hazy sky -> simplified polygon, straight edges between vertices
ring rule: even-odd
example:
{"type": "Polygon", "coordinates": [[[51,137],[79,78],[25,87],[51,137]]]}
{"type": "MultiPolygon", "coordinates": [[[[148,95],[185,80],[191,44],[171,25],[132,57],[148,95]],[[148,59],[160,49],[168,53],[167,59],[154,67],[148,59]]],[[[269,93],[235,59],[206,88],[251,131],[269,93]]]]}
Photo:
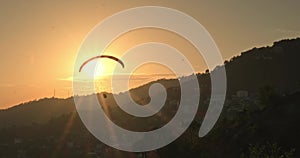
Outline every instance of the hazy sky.
{"type": "MultiPolygon", "coordinates": [[[[192,0],[183,1],[183,0],[156,1],[146,0],[115,1],[109,0],[88,0],[84,1],[74,0],[30,0],[26,1],[6,0],[0,0],[0,46],[1,50],[0,57],[0,75],[0,108],[4,108],[18,103],[36,98],[49,97],[53,95],[54,87],[58,96],[65,97],[70,93],[72,84],[67,80],[63,80],[72,76],[74,61],[79,47],[86,34],[98,23],[104,18],[114,13],[133,7],[151,5],[168,7],[177,9],[188,14],[198,20],[210,33],[216,42],[224,58],[228,59],[233,56],[238,54],[242,51],[256,47],[272,44],[273,41],[286,38],[292,38],[300,36],[300,21],[299,17],[300,13],[300,1],[296,0],[253,0],[249,1],[243,0],[210,1],[192,0]]],[[[150,40],[150,41],[158,39],[151,32],[155,32],[158,30],[146,30],[146,33],[138,32],[126,35],[120,38],[118,42],[125,47],[150,40]],[[122,40],[127,42],[122,44],[122,40]]],[[[180,43],[184,43],[181,38],[165,33],[166,38],[159,39],[173,44],[180,43]]],[[[195,51],[188,43],[178,47],[183,51],[190,52],[195,51]]],[[[199,65],[198,71],[203,71],[205,67],[199,65]]],[[[124,50],[126,48],[114,48],[118,51],[124,50]]]]}

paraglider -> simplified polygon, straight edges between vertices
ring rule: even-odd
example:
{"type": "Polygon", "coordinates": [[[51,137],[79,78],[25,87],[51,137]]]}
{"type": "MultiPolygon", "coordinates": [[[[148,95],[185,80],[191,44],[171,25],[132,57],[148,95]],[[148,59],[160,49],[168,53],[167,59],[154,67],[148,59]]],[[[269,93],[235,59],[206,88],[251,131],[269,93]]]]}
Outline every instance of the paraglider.
{"type": "Polygon", "coordinates": [[[124,63],[119,59],[113,56],[107,55],[99,55],[101,56],[96,56],[89,59],[84,62],[80,67],[79,72],[81,72],[82,68],[89,62],[95,59],[102,58],[108,58],[116,61],[121,64],[121,65],[124,69],[124,63]]]}
{"type": "Polygon", "coordinates": [[[107,98],[107,95],[105,94],[102,95],[104,96],[102,97],[107,98]]]}

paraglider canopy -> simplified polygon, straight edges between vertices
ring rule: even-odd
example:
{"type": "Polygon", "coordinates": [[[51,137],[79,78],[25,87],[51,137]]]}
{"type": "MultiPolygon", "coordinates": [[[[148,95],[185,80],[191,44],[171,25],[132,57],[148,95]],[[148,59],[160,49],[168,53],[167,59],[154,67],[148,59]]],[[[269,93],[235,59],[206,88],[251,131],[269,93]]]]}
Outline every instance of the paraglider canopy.
{"type": "Polygon", "coordinates": [[[95,59],[102,58],[108,58],[116,61],[120,63],[123,68],[124,68],[124,63],[119,59],[113,56],[107,55],[99,55],[101,56],[96,56],[91,58],[87,60],[80,66],[79,71],[80,73],[82,69],[88,62],[89,62],[95,59]]]}

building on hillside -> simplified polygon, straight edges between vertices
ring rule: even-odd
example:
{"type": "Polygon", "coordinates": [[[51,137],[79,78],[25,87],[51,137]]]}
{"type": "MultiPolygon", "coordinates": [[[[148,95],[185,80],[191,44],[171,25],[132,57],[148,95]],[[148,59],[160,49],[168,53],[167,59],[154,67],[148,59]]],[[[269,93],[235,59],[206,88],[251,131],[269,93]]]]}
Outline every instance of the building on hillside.
{"type": "Polygon", "coordinates": [[[23,139],[19,138],[14,138],[14,144],[21,144],[23,141],[23,139]]]}
{"type": "Polygon", "coordinates": [[[240,90],[236,92],[236,97],[241,98],[247,98],[249,95],[248,91],[244,90],[240,90]]]}

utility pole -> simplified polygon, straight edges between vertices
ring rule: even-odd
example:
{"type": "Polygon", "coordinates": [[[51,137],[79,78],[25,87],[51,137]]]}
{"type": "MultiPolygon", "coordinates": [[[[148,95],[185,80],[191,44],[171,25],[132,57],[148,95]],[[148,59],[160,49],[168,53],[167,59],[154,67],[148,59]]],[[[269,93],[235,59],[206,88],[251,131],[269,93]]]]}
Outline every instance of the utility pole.
{"type": "Polygon", "coordinates": [[[55,98],[55,87],[54,89],[53,98],[55,98]]]}

